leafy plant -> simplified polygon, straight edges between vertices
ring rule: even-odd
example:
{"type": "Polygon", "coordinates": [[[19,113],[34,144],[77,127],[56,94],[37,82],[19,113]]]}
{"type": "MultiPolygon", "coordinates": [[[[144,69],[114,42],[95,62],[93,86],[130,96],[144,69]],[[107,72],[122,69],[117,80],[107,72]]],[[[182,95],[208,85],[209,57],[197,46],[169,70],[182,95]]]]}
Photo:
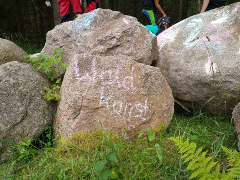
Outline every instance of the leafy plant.
{"type": "Polygon", "coordinates": [[[228,165],[232,167],[233,168],[228,169],[228,175],[233,178],[240,178],[240,156],[239,152],[238,152],[235,150],[233,151],[223,146],[222,147],[222,148],[226,155],[227,155],[228,165]]]}
{"type": "Polygon", "coordinates": [[[62,69],[66,69],[68,63],[62,64],[60,65],[62,66],[58,67],[63,57],[62,55],[63,51],[61,48],[57,48],[53,50],[53,54],[48,55],[50,54],[39,55],[36,57],[32,57],[30,58],[31,55],[26,56],[25,58],[28,59],[29,63],[34,67],[39,70],[41,69],[44,70],[47,75],[47,77],[53,81],[57,71],[59,71],[62,69]],[[58,59],[55,59],[56,58],[58,59]]]}
{"type": "Polygon", "coordinates": [[[46,87],[44,87],[44,91],[43,94],[45,99],[49,101],[59,101],[61,97],[60,96],[59,94],[61,85],[61,78],[57,78],[59,79],[55,80],[55,76],[56,77],[58,71],[65,69],[68,65],[68,63],[62,64],[60,64],[62,57],[63,50],[61,48],[57,48],[53,50],[53,54],[49,55],[50,54],[39,55],[36,57],[32,57],[30,58],[31,55],[26,56],[25,58],[28,59],[29,63],[38,70],[44,70],[44,71],[47,75],[47,77],[51,80],[53,84],[50,88],[46,87]]]}
{"type": "Polygon", "coordinates": [[[33,148],[32,143],[32,139],[24,140],[19,144],[15,143],[13,140],[8,137],[6,138],[10,141],[9,142],[5,141],[7,142],[1,141],[2,144],[3,142],[6,147],[7,147],[7,152],[6,150],[4,154],[8,161],[10,159],[18,163],[19,162],[29,162],[32,157],[37,153],[35,149],[33,148]]]}
{"type": "Polygon", "coordinates": [[[228,170],[227,174],[224,168],[221,172],[220,167],[220,163],[216,161],[215,163],[213,160],[213,156],[210,156],[206,157],[208,151],[202,152],[202,147],[198,149],[196,143],[192,142],[191,144],[188,139],[184,142],[181,137],[172,137],[168,139],[171,139],[178,146],[179,152],[183,154],[182,158],[185,159],[184,163],[188,163],[187,170],[191,170],[192,171],[191,175],[189,179],[198,178],[201,180],[216,179],[225,180],[237,178],[240,178],[240,156],[238,152],[230,150],[222,145],[223,152],[224,151],[228,157],[228,165],[232,167],[233,168],[228,169],[228,170]]]}
{"type": "Polygon", "coordinates": [[[157,142],[155,145],[157,158],[158,158],[160,165],[163,163],[163,154],[160,146],[157,142]]]}
{"type": "Polygon", "coordinates": [[[0,163],[1,161],[1,157],[3,161],[7,160],[11,160],[17,163],[19,163],[31,161],[32,157],[34,157],[39,152],[37,150],[41,149],[44,147],[51,147],[55,142],[55,140],[53,140],[53,134],[51,125],[49,121],[47,121],[47,126],[45,129],[44,133],[39,137],[35,139],[31,138],[27,140],[23,139],[24,135],[24,131],[23,134],[22,134],[16,130],[20,137],[21,135],[21,143],[17,143],[10,137],[6,134],[2,133],[3,137],[5,138],[0,139],[0,143],[3,145],[3,149],[0,153],[0,163]]]}
{"type": "Polygon", "coordinates": [[[204,127],[200,125],[198,125],[199,132],[195,131],[194,130],[194,135],[189,136],[189,138],[191,141],[200,142],[203,148],[204,149],[210,145],[211,145],[212,141],[213,141],[211,133],[210,135],[207,129],[207,127],[204,127]]]}
{"type": "MultiPolygon", "coordinates": [[[[156,151],[156,155],[159,161],[160,166],[163,162],[163,154],[161,148],[161,147],[157,142],[155,145],[156,151]]],[[[149,142],[153,142],[151,141],[155,140],[156,136],[155,137],[155,132],[152,133],[150,127],[148,130],[148,138],[149,142]]],[[[141,135],[143,132],[140,132],[141,135]]],[[[139,134],[140,138],[142,135],[140,136],[139,134]]]]}
{"type": "Polygon", "coordinates": [[[47,121],[47,126],[45,128],[43,133],[37,138],[33,141],[33,146],[39,149],[43,149],[45,146],[45,148],[47,147],[51,147],[55,145],[55,143],[56,139],[54,139],[54,135],[53,128],[51,122],[47,121]]]}
{"type": "Polygon", "coordinates": [[[30,146],[32,141],[32,139],[28,139],[27,141],[22,141],[22,143],[20,144],[16,144],[16,149],[19,155],[17,159],[17,161],[21,161],[25,160],[23,161],[29,160],[29,159],[31,155],[31,150],[32,150],[30,146]]]}
{"type": "Polygon", "coordinates": [[[155,138],[155,133],[153,132],[152,134],[150,127],[148,130],[148,138],[149,142],[152,142],[155,138]]]}
{"type": "Polygon", "coordinates": [[[44,98],[49,101],[50,101],[54,100],[59,101],[61,98],[59,94],[60,90],[60,85],[56,84],[53,84],[50,89],[48,87],[44,87],[44,91],[46,92],[43,92],[44,98]]]}
{"type": "Polygon", "coordinates": [[[121,173],[117,168],[116,170],[115,165],[119,163],[117,157],[117,153],[119,153],[119,150],[124,146],[120,144],[114,144],[111,142],[107,141],[103,142],[107,145],[106,148],[105,160],[99,161],[95,164],[94,171],[94,173],[99,172],[99,180],[107,180],[108,178],[111,179],[115,179],[117,178],[119,173],[121,173]]]}

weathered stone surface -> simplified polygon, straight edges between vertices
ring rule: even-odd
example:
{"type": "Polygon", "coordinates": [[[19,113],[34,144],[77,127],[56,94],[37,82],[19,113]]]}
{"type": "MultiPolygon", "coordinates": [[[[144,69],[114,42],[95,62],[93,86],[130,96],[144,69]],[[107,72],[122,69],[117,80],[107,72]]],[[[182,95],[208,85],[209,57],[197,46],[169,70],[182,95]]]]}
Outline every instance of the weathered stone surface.
{"type": "Polygon", "coordinates": [[[238,103],[238,105],[234,108],[233,115],[234,122],[235,126],[235,129],[237,133],[238,137],[238,147],[240,151],[240,103],[238,103]]]}
{"type": "Polygon", "coordinates": [[[0,38],[0,65],[11,61],[26,62],[28,61],[23,57],[27,56],[27,53],[18,46],[12,42],[8,40],[0,38]]]}
{"type": "Polygon", "coordinates": [[[199,110],[204,104],[203,110],[212,113],[218,113],[230,115],[237,102],[240,100],[239,95],[239,78],[240,70],[239,66],[240,50],[239,52],[240,43],[239,39],[240,35],[240,3],[236,3],[231,5],[209,11],[193,16],[178,23],[157,36],[158,42],[160,59],[157,65],[167,80],[173,92],[173,95],[176,101],[181,105],[187,109],[192,110],[192,105],[199,110]],[[216,97],[206,104],[205,104],[211,97],[216,97]]]}
{"type": "MultiPolygon", "coordinates": [[[[21,138],[27,140],[25,139],[31,138],[38,135],[43,131],[46,126],[46,121],[51,121],[51,112],[48,103],[44,100],[41,92],[47,84],[47,80],[39,75],[39,74],[33,67],[29,65],[24,63],[20,63],[16,61],[11,62],[0,65],[0,139],[3,140],[6,135],[17,143],[19,143],[21,138]]],[[[0,150],[3,146],[0,142],[0,150]]]]}
{"type": "Polygon", "coordinates": [[[168,126],[172,117],[174,110],[174,101],[171,90],[164,77],[158,68],[138,63],[126,56],[107,56],[105,57],[82,54],[80,55],[75,55],[68,67],[61,88],[61,100],[59,104],[56,122],[56,130],[60,135],[70,137],[74,129],[75,133],[86,131],[87,132],[101,128],[100,127],[99,119],[105,130],[111,130],[122,135],[125,127],[127,137],[142,129],[146,129],[150,128],[155,130],[164,126],[168,126]]]}
{"type": "Polygon", "coordinates": [[[61,63],[69,62],[73,55],[85,53],[94,55],[107,56],[124,55],[132,57],[132,59],[138,62],[150,65],[152,61],[158,59],[157,41],[156,36],[149,32],[143,25],[139,23],[135,17],[127,16],[119,12],[99,8],[91,12],[83,15],[76,20],[60,24],[47,33],[46,44],[40,54],[51,54],[55,48],[62,48],[64,52],[64,56],[61,63]]]}

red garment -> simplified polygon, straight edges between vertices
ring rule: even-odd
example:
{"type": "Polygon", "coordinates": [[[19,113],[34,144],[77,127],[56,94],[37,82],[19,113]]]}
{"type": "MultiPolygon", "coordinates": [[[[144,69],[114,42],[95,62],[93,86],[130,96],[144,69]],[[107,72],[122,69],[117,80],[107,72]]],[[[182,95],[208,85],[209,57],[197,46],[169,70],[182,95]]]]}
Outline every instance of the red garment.
{"type": "Polygon", "coordinates": [[[89,0],[91,1],[87,0],[86,13],[87,13],[96,9],[99,8],[99,0],[89,0]]]}
{"type": "Polygon", "coordinates": [[[72,5],[74,13],[78,13],[80,12],[81,14],[82,10],[80,4],[80,0],[58,0],[58,2],[60,6],[60,17],[64,16],[65,15],[70,13],[69,8],[70,8],[70,4],[72,5]]]}

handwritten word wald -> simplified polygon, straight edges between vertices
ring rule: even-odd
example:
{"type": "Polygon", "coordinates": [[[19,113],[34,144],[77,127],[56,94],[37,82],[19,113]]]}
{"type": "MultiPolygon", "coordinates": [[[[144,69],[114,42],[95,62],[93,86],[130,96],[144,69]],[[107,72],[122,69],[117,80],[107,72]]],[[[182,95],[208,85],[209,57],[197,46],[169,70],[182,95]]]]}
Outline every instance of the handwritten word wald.
{"type": "Polygon", "coordinates": [[[135,118],[139,117],[140,118],[144,121],[149,120],[149,116],[149,114],[151,119],[152,113],[148,106],[148,98],[146,99],[144,103],[140,103],[134,104],[127,102],[120,102],[116,100],[113,93],[107,96],[105,94],[103,86],[102,88],[99,107],[106,106],[108,110],[113,112],[123,117],[126,116],[124,117],[128,116],[130,118],[135,118]],[[148,118],[146,118],[147,116],[148,118]]]}
{"type": "Polygon", "coordinates": [[[120,79],[119,74],[121,73],[120,71],[119,64],[115,69],[105,70],[97,70],[96,65],[96,59],[94,58],[92,62],[92,64],[90,70],[83,72],[85,73],[80,73],[79,64],[78,66],[78,61],[74,61],[75,75],[75,77],[78,81],[78,83],[84,79],[90,81],[98,81],[96,80],[100,78],[101,82],[101,85],[105,85],[110,86],[108,85],[116,86],[119,88],[124,88],[129,91],[130,90],[135,90],[133,83],[134,75],[134,68],[132,65],[131,74],[120,79]]]}

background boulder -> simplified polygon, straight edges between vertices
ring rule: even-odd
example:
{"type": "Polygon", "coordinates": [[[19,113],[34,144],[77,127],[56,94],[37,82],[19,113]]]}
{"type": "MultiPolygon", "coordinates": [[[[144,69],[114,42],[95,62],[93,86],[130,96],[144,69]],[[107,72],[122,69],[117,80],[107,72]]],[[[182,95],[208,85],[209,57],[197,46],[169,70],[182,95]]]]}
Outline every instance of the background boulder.
{"type": "Polygon", "coordinates": [[[139,23],[135,17],[127,16],[117,11],[105,10],[100,8],[88,13],[84,14],[76,20],[60,24],[47,33],[46,43],[40,54],[51,54],[55,48],[62,48],[64,53],[62,63],[70,62],[70,59],[76,54],[80,54],[84,53],[89,54],[103,56],[125,55],[130,57],[135,61],[149,65],[154,61],[158,59],[157,41],[156,36],[149,32],[143,25],[139,23]]]}
{"type": "Polygon", "coordinates": [[[27,62],[27,60],[23,57],[27,56],[27,53],[14,43],[8,40],[0,38],[0,65],[14,60],[14,61],[23,62],[27,62]]]}
{"type": "Polygon", "coordinates": [[[164,77],[161,73],[159,69],[154,67],[135,62],[130,57],[124,56],[106,56],[106,57],[81,54],[73,57],[68,67],[61,87],[61,99],[58,108],[56,123],[56,132],[63,136],[70,137],[72,133],[87,132],[100,129],[100,120],[105,130],[110,130],[121,135],[126,127],[126,138],[142,129],[145,130],[149,128],[153,130],[166,128],[172,118],[174,110],[174,102],[171,90],[164,77]]]}
{"type": "MultiPolygon", "coordinates": [[[[18,143],[23,139],[25,140],[36,136],[43,132],[47,121],[51,121],[52,116],[50,107],[48,103],[43,98],[42,92],[44,88],[44,86],[48,86],[47,80],[41,76],[39,74],[33,67],[27,64],[15,61],[14,61],[0,65],[0,128],[0,139],[7,142],[6,136],[11,139],[18,143]]],[[[2,148],[4,144],[3,145],[0,140],[0,149],[2,148]]]]}
{"type": "Polygon", "coordinates": [[[203,106],[202,110],[212,113],[221,113],[221,115],[230,115],[237,102],[239,102],[239,85],[240,81],[239,77],[240,73],[239,63],[240,53],[239,49],[240,45],[239,36],[240,38],[240,3],[236,3],[231,5],[205,12],[188,18],[176,24],[159,35],[157,36],[160,58],[157,64],[163,74],[166,78],[173,92],[173,96],[178,103],[185,108],[192,111],[193,107],[199,109],[203,106]]]}

